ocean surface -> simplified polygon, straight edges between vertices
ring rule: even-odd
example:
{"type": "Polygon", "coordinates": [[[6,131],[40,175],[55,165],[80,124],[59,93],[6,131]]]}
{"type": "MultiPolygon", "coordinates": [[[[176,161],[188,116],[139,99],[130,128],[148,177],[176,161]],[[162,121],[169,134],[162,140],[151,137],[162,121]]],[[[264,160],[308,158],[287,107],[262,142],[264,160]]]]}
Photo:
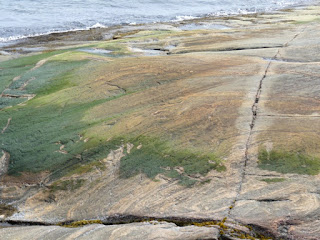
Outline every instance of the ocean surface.
{"type": "Polygon", "coordinates": [[[20,38],[53,32],[68,31],[78,29],[86,29],[92,27],[99,27],[124,24],[134,24],[167,21],[176,21],[210,15],[219,15],[240,14],[256,12],[267,12],[289,7],[310,4],[314,0],[267,0],[263,1],[259,0],[0,0],[0,42],[6,42],[20,38]]]}

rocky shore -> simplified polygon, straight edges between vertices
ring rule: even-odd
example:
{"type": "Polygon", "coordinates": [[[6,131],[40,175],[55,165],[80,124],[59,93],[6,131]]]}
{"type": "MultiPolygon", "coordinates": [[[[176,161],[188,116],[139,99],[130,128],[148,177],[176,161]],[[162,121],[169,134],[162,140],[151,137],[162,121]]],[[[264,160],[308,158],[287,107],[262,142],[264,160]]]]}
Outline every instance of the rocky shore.
{"type": "Polygon", "coordinates": [[[93,29],[86,31],[53,34],[31,38],[0,49],[0,141],[2,153],[0,160],[0,239],[271,239],[319,239],[320,233],[320,45],[320,6],[311,6],[270,13],[199,19],[181,22],[93,29]]]}

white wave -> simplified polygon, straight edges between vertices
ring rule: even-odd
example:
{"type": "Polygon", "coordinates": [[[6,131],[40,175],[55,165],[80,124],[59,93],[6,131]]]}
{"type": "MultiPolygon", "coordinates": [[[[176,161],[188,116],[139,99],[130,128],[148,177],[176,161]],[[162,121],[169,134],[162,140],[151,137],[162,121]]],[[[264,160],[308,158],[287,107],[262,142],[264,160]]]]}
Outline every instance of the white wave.
{"type": "Polygon", "coordinates": [[[0,38],[0,42],[7,42],[14,41],[27,38],[30,37],[39,36],[37,35],[17,35],[17,36],[1,37],[0,38]]]}
{"type": "Polygon", "coordinates": [[[176,16],[176,19],[172,20],[174,22],[182,21],[187,20],[191,20],[199,18],[200,17],[197,17],[189,15],[184,15],[180,16],[176,16]]]}
{"type": "Polygon", "coordinates": [[[104,25],[99,23],[99,22],[95,24],[90,27],[89,28],[89,29],[96,28],[106,28],[108,27],[104,25]]]}
{"type": "MultiPolygon", "coordinates": [[[[237,9],[239,10],[229,11],[223,11],[223,10],[208,14],[207,16],[218,16],[216,17],[224,16],[228,16],[241,15],[245,15],[254,14],[259,12],[263,12],[267,10],[260,10],[260,11],[256,9],[249,10],[247,9],[237,9]]],[[[270,9],[270,11],[271,13],[273,9],[270,9]]]]}

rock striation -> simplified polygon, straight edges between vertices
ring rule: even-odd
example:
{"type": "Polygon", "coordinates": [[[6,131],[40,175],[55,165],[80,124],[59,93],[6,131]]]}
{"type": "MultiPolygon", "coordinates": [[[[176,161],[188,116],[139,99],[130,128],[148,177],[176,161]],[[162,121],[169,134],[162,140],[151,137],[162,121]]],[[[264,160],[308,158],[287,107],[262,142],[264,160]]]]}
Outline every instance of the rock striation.
{"type": "Polygon", "coordinates": [[[12,226],[1,228],[0,235],[7,239],[71,239],[317,239],[320,235],[319,219],[320,213],[320,128],[319,5],[273,13],[202,19],[177,23],[85,31],[36,37],[1,50],[9,53],[22,44],[29,48],[48,49],[38,54],[21,52],[18,58],[0,62],[0,104],[1,148],[3,155],[0,160],[0,217],[8,224],[33,224],[33,226],[12,226]],[[95,220],[105,224],[87,224],[81,228],[65,228],[62,223],[83,220],[95,220]],[[215,24],[226,26],[216,29],[196,29],[194,25],[215,24]],[[101,41],[89,41],[90,34],[101,41]],[[49,226],[34,226],[38,222],[49,226]],[[114,34],[113,39],[106,40],[110,34],[114,34]],[[111,224],[110,219],[119,219],[111,224]],[[121,222],[122,218],[132,220],[121,222]],[[10,213],[4,211],[10,207],[10,213]]]}

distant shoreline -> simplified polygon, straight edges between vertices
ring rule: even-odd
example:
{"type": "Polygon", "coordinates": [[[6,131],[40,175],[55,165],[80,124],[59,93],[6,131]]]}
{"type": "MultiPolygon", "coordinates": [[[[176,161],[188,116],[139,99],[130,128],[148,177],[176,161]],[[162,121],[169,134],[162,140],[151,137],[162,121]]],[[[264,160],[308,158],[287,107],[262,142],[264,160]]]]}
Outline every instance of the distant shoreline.
{"type": "MultiPolygon", "coordinates": [[[[106,26],[98,22],[89,27],[77,28],[66,30],[50,30],[46,32],[27,35],[21,35],[6,37],[0,37],[0,50],[5,47],[6,47],[18,44],[26,40],[34,38],[42,38],[46,36],[51,36],[56,35],[67,34],[65,35],[86,31],[91,31],[95,29],[107,31],[111,30],[127,28],[141,26],[146,26],[159,25],[163,24],[176,26],[182,24],[186,24],[192,22],[203,21],[207,20],[220,19],[231,17],[251,15],[259,14],[276,14],[277,12],[286,11],[293,9],[317,5],[320,3],[320,1],[316,0],[312,2],[307,4],[297,4],[290,6],[275,10],[250,12],[244,13],[243,11],[239,13],[230,13],[223,15],[213,15],[207,14],[191,16],[192,15],[180,16],[176,16],[176,20],[174,19],[154,22],[134,23],[113,24],[106,26]]],[[[107,41],[108,39],[102,39],[107,41]]]]}

